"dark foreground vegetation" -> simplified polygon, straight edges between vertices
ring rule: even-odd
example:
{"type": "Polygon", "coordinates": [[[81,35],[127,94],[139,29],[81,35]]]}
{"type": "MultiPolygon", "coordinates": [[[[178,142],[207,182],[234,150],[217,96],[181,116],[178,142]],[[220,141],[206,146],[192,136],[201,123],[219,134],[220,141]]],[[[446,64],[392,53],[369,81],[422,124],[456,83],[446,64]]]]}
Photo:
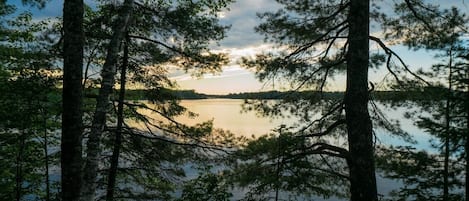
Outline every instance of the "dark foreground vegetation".
{"type": "MultiPolygon", "coordinates": [[[[233,0],[149,0],[93,1],[93,6],[85,5],[83,0],[64,0],[62,19],[35,19],[29,12],[20,12],[8,1],[0,0],[0,200],[82,201],[115,200],[213,201],[228,200],[307,200],[333,197],[352,201],[413,200],[469,201],[469,79],[468,16],[456,7],[444,8],[423,0],[384,1],[354,0],[277,0],[281,10],[257,14],[260,22],[255,29],[274,47],[253,57],[245,57],[236,62],[254,73],[260,81],[268,83],[284,83],[285,91],[276,91],[220,95],[206,95],[190,91],[173,91],[176,85],[168,76],[169,72],[176,69],[198,76],[221,71],[223,66],[230,64],[229,55],[210,49],[227,35],[230,26],[219,22],[219,14],[231,7],[233,0]],[[181,116],[197,119],[197,115],[180,105],[180,99],[197,99],[202,98],[230,98],[245,99],[243,107],[265,117],[281,117],[287,113],[299,120],[291,125],[280,125],[270,133],[254,139],[249,139],[215,127],[212,120],[188,126],[176,120],[181,116]],[[377,146],[375,132],[383,131],[412,143],[412,137],[378,107],[377,100],[389,107],[405,108],[405,117],[434,138],[434,152],[407,147],[377,146]],[[408,65],[393,49],[396,44],[417,51],[423,51],[435,57],[434,64],[421,68],[408,65]],[[387,195],[379,195],[376,183],[376,174],[398,180],[403,184],[387,195]],[[345,92],[326,92],[336,76],[346,76],[345,92]],[[387,71],[382,83],[369,83],[369,69],[387,71]],[[145,90],[128,90],[127,86],[140,86],[145,90]]],[[[23,5],[42,9],[48,0],[23,0],[23,5]]]]}

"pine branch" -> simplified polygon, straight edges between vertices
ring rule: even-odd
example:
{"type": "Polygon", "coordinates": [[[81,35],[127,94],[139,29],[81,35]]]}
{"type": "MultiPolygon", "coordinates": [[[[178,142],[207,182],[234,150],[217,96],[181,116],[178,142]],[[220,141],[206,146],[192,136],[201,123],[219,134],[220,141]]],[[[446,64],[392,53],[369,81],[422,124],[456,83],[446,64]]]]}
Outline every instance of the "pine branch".
{"type": "Polygon", "coordinates": [[[336,121],[328,127],[327,127],[325,131],[321,132],[308,134],[299,136],[298,137],[308,138],[311,137],[321,137],[330,134],[333,130],[341,125],[345,124],[345,119],[340,119],[336,121]]]}
{"type": "Polygon", "coordinates": [[[159,136],[154,133],[150,131],[150,135],[140,132],[138,133],[133,130],[130,131],[132,132],[128,132],[129,135],[144,138],[150,140],[156,140],[165,142],[176,145],[192,147],[198,148],[209,149],[214,150],[221,151],[227,154],[231,154],[231,153],[228,149],[224,149],[220,147],[214,146],[207,146],[206,144],[192,143],[186,143],[178,141],[161,136],[159,136]]]}
{"type": "MultiPolygon", "coordinates": [[[[183,50],[173,46],[170,46],[160,41],[142,36],[134,35],[129,35],[130,38],[138,39],[154,43],[163,47],[180,55],[187,59],[192,60],[199,63],[207,65],[211,65],[212,63],[203,58],[200,54],[191,54],[183,50]]],[[[223,61],[223,58],[220,58],[219,62],[223,61]]]]}
{"type": "Polygon", "coordinates": [[[324,65],[320,67],[313,72],[297,86],[293,91],[298,91],[300,89],[310,80],[318,73],[322,70],[326,69],[326,71],[327,71],[332,68],[338,66],[342,64],[346,61],[345,58],[343,58],[338,61],[334,63],[332,63],[328,65],[324,65]]]}
{"type": "Polygon", "coordinates": [[[388,69],[398,81],[400,82],[397,75],[392,70],[390,67],[390,61],[392,56],[396,57],[399,61],[405,70],[405,71],[409,73],[416,78],[429,86],[431,86],[431,83],[428,82],[418,75],[409,69],[407,65],[399,55],[384,44],[385,43],[378,38],[373,36],[369,36],[369,37],[371,40],[376,42],[385,52],[388,56],[387,62],[386,65],[388,69]]]}
{"type": "Polygon", "coordinates": [[[345,102],[341,101],[335,104],[337,104],[337,105],[326,113],[327,114],[322,115],[321,118],[313,121],[309,124],[297,132],[300,133],[304,133],[306,130],[307,129],[314,125],[315,123],[319,123],[319,122],[324,120],[335,112],[339,110],[340,110],[340,113],[344,107],[344,103],[345,102]]]}
{"type": "MultiPolygon", "coordinates": [[[[285,57],[285,61],[286,60],[298,54],[303,52],[320,42],[324,41],[326,36],[327,36],[333,31],[338,29],[340,30],[339,31],[349,26],[346,26],[342,28],[341,29],[342,26],[347,25],[348,21],[344,21],[331,28],[311,42],[300,46],[295,50],[291,53],[285,57]]],[[[333,39],[333,37],[332,37],[328,39],[333,39]]]]}
{"type": "Polygon", "coordinates": [[[420,16],[418,11],[416,10],[415,9],[414,5],[409,1],[411,0],[404,0],[406,4],[406,5],[410,10],[414,16],[416,18],[424,24],[428,30],[429,30],[433,33],[436,33],[435,29],[430,24],[430,23],[421,16],[420,16]]]}
{"type": "MultiPolygon", "coordinates": [[[[159,114],[164,118],[172,122],[181,133],[176,132],[173,130],[168,129],[153,123],[145,116],[138,113],[134,110],[134,113],[139,116],[139,119],[142,120],[146,128],[147,132],[152,135],[146,137],[153,137],[165,141],[164,139],[169,142],[167,137],[163,139],[152,131],[152,127],[156,128],[164,132],[172,134],[192,141],[196,143],[190,143],[174,142],[176,143],[180,143],[180,145],[184,145],[184,144],[193,146],[197,146],[201,148],[213,149],[215,150],[222,151],[226,153],[230,152],[226,149],[231,149],[235,147],[225,147],[210,145],[210,143],[191,136],[183,127],[181,123],[178,122],[157,110],[150,108],[145,105],[140,105],[129,103],[123,103],[129,106],[139,107],[150,110],[150,111],[155,112],[159,114]]],[[[140,136],[143,137],[145,136],[140,136]]]]}

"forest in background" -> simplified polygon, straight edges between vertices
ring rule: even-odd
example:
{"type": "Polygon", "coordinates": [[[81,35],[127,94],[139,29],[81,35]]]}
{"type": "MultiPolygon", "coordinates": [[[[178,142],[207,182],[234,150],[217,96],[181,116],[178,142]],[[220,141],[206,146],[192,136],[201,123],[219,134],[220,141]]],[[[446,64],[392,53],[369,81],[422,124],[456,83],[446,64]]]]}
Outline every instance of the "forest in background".
{"type": "MultiPolygon", "coordinates": [[[[197,76],[221,71],[229,61],[229,55],[211,50],[210,46],[226,37],[230,26],[219,24],[218,13],[230,7],[232,0],[148,0],[96,1],[97,7],[86,6],[82,0],[64,0],[63,18],[36,20],[29,12],[17,13],[15,7],[5,0],[0,0],[0,200],[68,200],[72,201],[111,200],[231,200],[236,189],[243,189],[243,200],[291,200],[335,197],[353,201],[402,200],[435,200],[452,201],[469,200],[469,55],[467,39],[468,16],[458,8],[443,8],[423,0],[381,1],[346,0],[323,1],[317,0],[277,0],[283,9],[259,14],[260,23],[255,30],[276,46],[273,50],[237,61],[244,67],[253,71],[261,82],[288,82],[291,89],[282,91],[230,94],[224,96],[199,94],[194,91],[177,91],[175,82],[168,78],[169,68],[178,68],[197,76]],[[229,98],[246,99],[243,108],[268,117],[282,116],[283,111],[291,111],[300,120],[294,125],[282,125],[269,134],[253,139],[238,136],[230,131],[214,128],[212,120],[188,126],[175,120],[178,116],[197,117],[178,103],[185,98],[229,98]],[[376,105],[379,101],[394,107],[409,107],[405,116],[440,142],[434,145],[439,153],[430,153],[410,147],[394,147],[376,146],[374,129],[382,129],[411,143],[412,137],[396,123],[387,119],[376,105]],[[402,45],[414,50],[425,50],[436,57],[435,64],[426,69],[414,70],[393,49],[393,45],[402,45]],[[377,172],[385,177],[402,181],[403,185],[388,195],[379,195],[376,185],[377,172]],[[375,89],[375,84],[368,81],[368,70],[380,68],[389,72],[383,88],[375,89]],[[324,86],[333,82],[334,76],[343,74],[347,79],[345,92],[326,92],[324,86]],[[145,90],[125,89],[129,84],[144,86],[145,90]],[[332,144],[327,138],[345,139],[343,144],[332,144]],[[370,27],[380,27],[380,33],[370,33],[370,27]],[[128,122],[137,122],[145,126],[135,127],[128,122]],[[370,43],[379,47],[379,51],[370,48],[370,43]],[[310,118],[315,114],[323,114],[318,119],[310,118]],[[149,117],[144,111],[150,112],[158,117],[149,117]],[[278,99],[269,103],[265,99],[278,99]]],[[[24,5],[43,8],[48,0],[23,0],[24,5]]]]}
{"type": "MultiPolygon", "coordinates": [[[[186,90],[162,89],[161,90],[170,95],[167,96],[173,96],[181,100],[202,99],[218,98],[225,99],[282,99],[286,97],[294,97],[302,99],[307,99],[313,97],[317,97],[321,96],[326,99],[340,99],[344,97],[344,92],[316,91],[278,91],[274,90],[270,91],[252,92],[245,92],[222,94],[223,95],[217,94],[218,95],[200,93],[194,90],[186,90]]],[[[383,101],[389,101],[396,100],[394,101],[417,100],[440,100],[444,99],[445,89],[438,87],[431,88],[425,88],[420,90],[408,91],[374,91],[373,96],[376,100],[383,101]]],[[[131,100],[147,100],[147,96],[152,92],[144,89],[128,89],[126,93],[126,99],[131,100]]],[[[98,89],[90,89],[85,96],[94,97],[98,95],[98,89]]],[[[57,89],[57,93],[60,93],[60,89],[57,89]]],[[[113,94],[117,94],[116,90],[113,94]]]]}

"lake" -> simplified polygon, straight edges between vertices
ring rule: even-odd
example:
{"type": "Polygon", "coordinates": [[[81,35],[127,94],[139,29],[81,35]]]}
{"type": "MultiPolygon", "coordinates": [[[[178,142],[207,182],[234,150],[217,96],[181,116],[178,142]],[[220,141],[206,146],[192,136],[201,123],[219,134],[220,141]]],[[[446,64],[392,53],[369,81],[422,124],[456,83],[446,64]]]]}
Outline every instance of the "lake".
{"type": "MultiPolygon", "coordinates": [[[[196,118],[192,119],[185,117],[177,118],[182,122],[190,125],[213,119],[214,123],[214,127],[229,130],[238,135],[243,135],[248,137],[253,136],[258,136],[269,133],[274,129],[283,124],[288,126],[293,124],[299,119],[295,118],[275,118],[261,117],[253,111],[242,112],[241,106],[245,100],[235,99],[201,99],[199,100],[182,100],[181,105],[200,115],[196,118]]],[[[404,112],[408,110],[405,108],[391,108],[387,107],[382,104],[376,104],[389,120],[398,120],[403,130],[412,135],[418,144],[411,144],[397,137],[393,136],[381,129],[375,129],[378,144],[398,146],[396,145],[411,145],[419,149],[424,149],[429,151],[433,150],[429,141],[432,137],[422,130],[415,126],[411,120],[404,118],[404,112]]]]}
{"type": "MultiPolygon", "coordinates": [[[[288,125],[292,125],[298,119],[294,118],[273,118],[261,117],[252,111],[243,112],[241,106],[245,100],[233,99],[203,99],[201,100],[184,100],[180,103],[191,111],[200,114],[197,118],[192,119],[183,117],[177,119],[184,123],[190,124],[201,123],[199,122],[213,119],[214,127],[230,130],[237,135],[243,135],[248,137],[253,136],[259,136],[270,132],[277,127],[283,124],[288,125]]],[[[382,104],[377,104],[378,108],[382,111],[385,116],[391,120],[399,120],[402,129],[409,133],[416,140],[417,144],[411,144],[397,137],[394,137],[382,129],[375,129],[377,137],[377,144],[398,146],[399,145],[411,145],[419,149],[423,149],[431,152],[436,151],[429,142],[432,137],[414,125],[412,121],[404,117],[404,112],[408,110],[407,108],[391,108],[387,107],[382,104]]],[[[392,190],[403,184],[401,182],[383,178],[378,172],[377,177],[377,182],[379,194],[386,195],[392,190]]],[[[343,199],[334,198],[326,199],[316,198],[315,200],[340,201],[343,199]]],[[[234,199],[240,198],[243,191],[234,192],[234,199]]]]}
{"type": "MultiPolygon", "coordinates": [[[[241,106],[245,100],[235,99],[201,99],[199,100],[182,100],[181,105],[185,107],[190,111],[198,114],[197,118],[179,117],[176,120],[186,124],[191,125],[209,120],[213,120],[214,127],[229,130],[235,134],[249,137],[253,136],[257,137],[271,132],[279,126],[283,124],[288,126],[294,124],[298,119],[297,117],[287,118],[274,118],[262,117],[251,111],[243,111],[241,106]]],[[[412,135],[417,144],[411,144],[398,137],[394,137],[382,129],[375,129],[377,144],[386,146],[411,145],[416,148],[426,150],[430,152],[436,151],[431,146],[430,142],[431,136],[415,126],[411,120],[404,118],[404,113],[409,109],[400,107],[396,108],[391,108],[378,103],[377,106],[389,120],[399,120],[402,129],[412,135]]],[[[402,182],[383,178],[378,172],[377,177],[378,192],[382,195],[386,195],[392,190],[402,185],[402,182]]],[[[234,196],[234,200],[240,199],[245,191],[242,189],[238,189],[233,192],[234,196]]],[[[333,198],[327,199],[319,198],[314,198],[314,200],[341,201],[343,199],[333,198]]],[[[343,142],[345,139],[333,139],[335,144],[339,141],[343,142]]]]}

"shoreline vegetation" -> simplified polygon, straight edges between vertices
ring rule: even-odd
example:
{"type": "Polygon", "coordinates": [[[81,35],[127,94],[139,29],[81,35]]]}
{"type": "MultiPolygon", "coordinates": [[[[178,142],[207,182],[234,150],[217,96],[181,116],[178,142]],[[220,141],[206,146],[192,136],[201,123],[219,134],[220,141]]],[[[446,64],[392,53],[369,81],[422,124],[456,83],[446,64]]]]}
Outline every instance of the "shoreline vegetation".
{"type": "MultiPolygon", "coordinates": [[[[345,93],[341,91],[326,92],[312,91],[278,91],[274,90],[270,91],[232,93],[221,95],[206,94],[197,92],[194,90],[175,90],[163,88],[158,89],[130,89],[126,90],[126,100],[147,100],[154,96],[169,98],[176,98],[182,100],[213,99],[262,99],[269,100],[284,99],[288,100],[290,98],[299,99],[297,98],[306,99],[342,99],[345,93]]],[[[414,101],[425,100],[442,100],[446,92],[443,88],[426,88],[422,90],[408,91],[371,91],[371,99],[387,101],[395,101],[410,100],[414,101]]],[[[85,92],[85,97],[90,98],[97,97],[98,89],[87,89],[85,92]]],[[[117,98],[117,91],[115,95],[117,98]]]]}

